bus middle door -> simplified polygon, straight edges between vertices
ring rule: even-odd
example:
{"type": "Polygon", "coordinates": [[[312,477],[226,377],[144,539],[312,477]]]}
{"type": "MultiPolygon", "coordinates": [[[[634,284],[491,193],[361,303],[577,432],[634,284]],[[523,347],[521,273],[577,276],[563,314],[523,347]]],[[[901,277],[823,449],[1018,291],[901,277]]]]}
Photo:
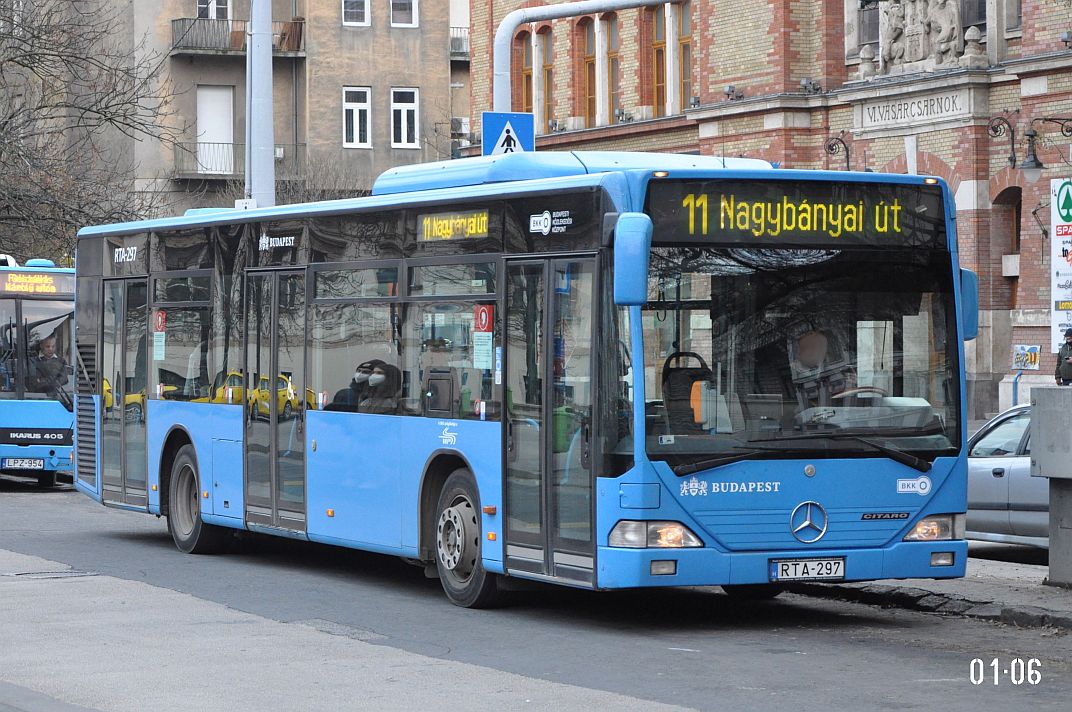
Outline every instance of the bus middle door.
{"type": "Polygon", "coordinates": [[[506,569],[513,571],[567,579],[590,584],[594,582],[592,434],[594,366],[593,355],[593,325],[597,314],[596,261],[594,257],[512,261],[507,263],[506,294],[504,449],[506,532],[506,569]]]}

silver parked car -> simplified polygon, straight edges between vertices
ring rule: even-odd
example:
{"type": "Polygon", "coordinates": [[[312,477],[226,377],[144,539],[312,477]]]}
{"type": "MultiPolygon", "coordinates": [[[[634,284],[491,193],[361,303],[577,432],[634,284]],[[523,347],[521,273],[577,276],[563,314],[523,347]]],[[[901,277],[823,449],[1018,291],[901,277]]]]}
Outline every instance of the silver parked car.
{"type": "Polygon", "coordinates": [[[969,462],[967,538],[993,542],[1023,544],[1048,548],[1048,479],[1031,477],[1030,454],[1030,405],[1023,405],[1011,408],[992,419],[973,435],[968,444],[969,462]]]}

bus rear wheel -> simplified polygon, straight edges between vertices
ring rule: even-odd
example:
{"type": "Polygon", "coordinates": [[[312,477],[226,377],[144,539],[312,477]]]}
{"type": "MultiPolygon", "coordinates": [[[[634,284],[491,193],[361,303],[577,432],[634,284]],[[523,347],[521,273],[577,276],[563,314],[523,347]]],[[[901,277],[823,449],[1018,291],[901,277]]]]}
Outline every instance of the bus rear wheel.
{"type": "Polygon", "coordinates": [[[178,549],[186,553],[197,554],[215,553],[221,550],[227,541],[230,531],[226,528],[204,523],[200,514],[200,479],[193,445],[187,444],[180,448],[173,463],[169,486],[168,529],[178,549]]]}
{"type": "Polygon", "coordinates": [[[477,490],[472,474],[465,468],[455,470],[449,475],[440,494],[436,510],[435,531],[435,551],[438,574],[447,597],[454,604],[469,608],[485,608],[495,606],[500,600],[500,592],[496,575],[486,571],[482,565],[480,508],[477,490]]]}

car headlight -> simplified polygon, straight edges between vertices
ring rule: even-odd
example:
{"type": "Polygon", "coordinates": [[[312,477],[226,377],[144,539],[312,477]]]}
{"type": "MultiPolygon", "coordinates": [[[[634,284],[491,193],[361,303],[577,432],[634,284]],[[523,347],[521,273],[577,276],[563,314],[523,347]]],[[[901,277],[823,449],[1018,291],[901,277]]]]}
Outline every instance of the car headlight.
{"type": "Polygon", "coordinates": [[[609,545],[613,547],[634,548],[675,548],[702,547],[703,543],[694,533],[681,523],[670,521],[644,521],[622,520],[617,523],[609,535],[609,545]]]}
{"type": "Polygon", "coordinates": [[[964,538],[964,514],[944,514],[928,516],[918,521],[912,529],[902,540],[906,541],[942,541],[964,538]]]}

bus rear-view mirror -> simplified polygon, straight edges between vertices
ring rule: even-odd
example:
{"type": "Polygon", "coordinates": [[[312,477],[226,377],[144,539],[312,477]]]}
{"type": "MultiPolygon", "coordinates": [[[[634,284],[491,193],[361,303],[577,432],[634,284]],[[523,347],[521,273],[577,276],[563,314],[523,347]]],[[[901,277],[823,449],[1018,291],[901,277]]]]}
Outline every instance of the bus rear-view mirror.
{"type": "Polygon", "coordinates": [[[974,339],[978,336],[979,318],[979,300],[978,277],[972,270],[960,269],[960,283],[963,329],[962,340],[969,341],[974,339]]]}
{"type": "Polygon", "coordinates": [[[648,267],[653,228],[651,218],[643,213],[626,212],[620,215],[616,223],[614,241],[614,303],[621,306],[643,305],[647,299],[647,285],[648,267]]]}

